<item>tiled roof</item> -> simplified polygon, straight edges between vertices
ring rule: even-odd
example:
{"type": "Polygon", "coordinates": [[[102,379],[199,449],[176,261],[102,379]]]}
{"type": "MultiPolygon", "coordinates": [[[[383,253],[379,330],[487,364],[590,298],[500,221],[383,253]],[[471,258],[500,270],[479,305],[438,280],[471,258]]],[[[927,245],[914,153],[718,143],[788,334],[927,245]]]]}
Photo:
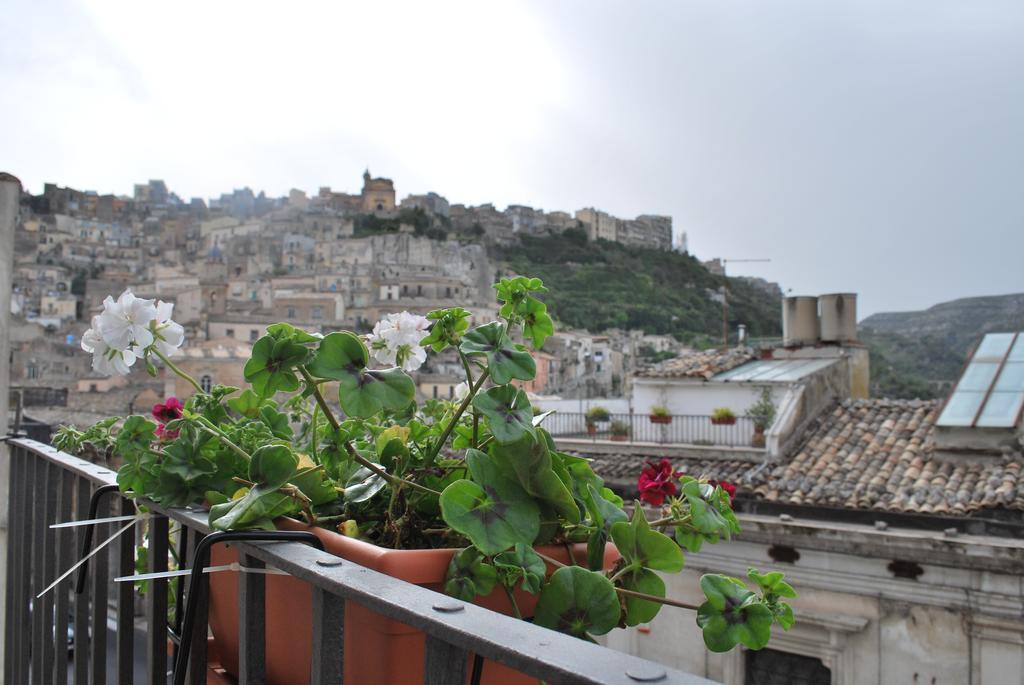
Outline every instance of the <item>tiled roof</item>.
{"type": "MultiPolygon", "coordinates": [[[[845,401],[817,419],[792,457],[764,465],[738,460],[696,459],[674,458],[675,468],[692,475],[700,475],[736,483],[742,495],[775,503],[948,516],[962,515],[992,509],[1024,510],[1024,454],[1008,454],[1001,458],[940,458],[934,455],[933,433],[937,402],[876,399],[845,401]]],[[[612,483],[632,488],[646,459],[661,456],[654,454],[649,457],[617,455],[595,457],[594,466],[597,473],[612,483]]]]}
{"type": "Polygon", "coordinates": [[[715,349],[698,352],[691,352],[655,365],[649,369],[639,372],[637,376],[657,378],[702,378],[706,380],[719,373],[730,370],[755,358],[756,354],[752,348],[731,348],[724,351],[715,349]]]}

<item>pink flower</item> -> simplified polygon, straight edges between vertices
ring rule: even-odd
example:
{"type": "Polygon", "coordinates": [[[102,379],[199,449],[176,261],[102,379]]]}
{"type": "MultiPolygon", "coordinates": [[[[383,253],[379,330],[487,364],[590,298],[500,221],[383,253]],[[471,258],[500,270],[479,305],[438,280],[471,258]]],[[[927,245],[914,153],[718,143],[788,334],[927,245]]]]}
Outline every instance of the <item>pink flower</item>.
{"type": "Polygon", "coordinates": [[[674,496],[678,492],[678,487],[672,479],[680,477],[683,472],[673,472],[671,462],[664,457],[656,464],[650,461],[646,461],[647,465],[642,471],[638,481],[639,498],[643,501],[656,506],[660,506],[666,497],[674,496]]]}
{"type": "Polygon", "coordinates": [[[169,397],[163,403],[159,403],[153,406],[152,414],[161,424],[165,424],[173,420],[180,419],[182,415],[183,404],[175,397],[169,397]]]}

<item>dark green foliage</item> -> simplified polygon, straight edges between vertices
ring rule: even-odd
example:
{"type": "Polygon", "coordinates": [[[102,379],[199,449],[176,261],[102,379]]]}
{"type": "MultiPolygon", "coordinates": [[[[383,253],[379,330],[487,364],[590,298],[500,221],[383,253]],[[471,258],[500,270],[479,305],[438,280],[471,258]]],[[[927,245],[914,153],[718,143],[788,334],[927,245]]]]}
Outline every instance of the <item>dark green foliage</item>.
{"type": "MultiPolygon", "coordinates": [[[[565,325],[596,331],[614,327],[641,329],[650,334],[671,334],[688,341],[717,341],[721,334],[722,305],[711,299],[708,291],[719,291],[724,279],[710,273],[694,257],[666,251],[629,247],[603,240],[588,242],[582,230],[570,229],[561,234],[542,237],[521,236],[519,244],[501,249],[499,256],[513,272],[533,274],[541,278],[551,291],[539,296],[547,305],[551,314],[565,325]]],[[[781,333],[780,300],[740,280],[729,279],[729,324],[745,323],[751,336],[775,336],[781,333]]]]}

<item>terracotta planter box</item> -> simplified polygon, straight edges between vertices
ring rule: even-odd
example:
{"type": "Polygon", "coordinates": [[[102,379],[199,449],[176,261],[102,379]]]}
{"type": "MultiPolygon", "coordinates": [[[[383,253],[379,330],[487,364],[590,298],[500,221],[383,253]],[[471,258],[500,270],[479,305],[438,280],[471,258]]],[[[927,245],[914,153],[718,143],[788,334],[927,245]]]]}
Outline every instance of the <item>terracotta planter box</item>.
{"type": "Polygon", "coordinates": [[[593,424],[588,424],[587,426],[587,430],[588,434],[593,435],[597,434],[597,426],[593,424]]]}
{"type": "MultiPolygon", "coordinates": [[[[422,682],[426,635],[419,631],[375,613],[353,602],[347,602],[345,613],[345,643],[344,682],[400,685],[422,682]]],[[[309,682],[311,657],[312,589],[307,583],[289,576],[269,574],[266,578],[266,604],[267,682],[273,685],[304,685],[309,682]]],[[[406,550],[386,549],[321,528],[311,528],[293,519],[278,519],[278,528],[286,530],[310,530],[323,541],[326,551],[376,571],[440,592],[454,549],[406,550]]],[[[209,621],[224,670],[238,676],[238,582],[236,573],[226,572],[210,575],[209,621]]],[[[492,685],[535,685],[536,680],[488,660],[483,671],[483,682],[492,685]]],[[[476,598],[475,604],[512,616],[512,608],[504,592],[497,587],[489,596],[476,598]]],[[[211,551],[211,563],[215,565],[231,563],[238,558],[233,548],[216,544],[211,551]]],[[[514,594],[523,616],[532,616],[537,597],[518,589],[514,594]]],[[[545,554],[568,564],[570,559],[564,546],[538,547],[545,554]]],[[[606,547],[605,564],[606,569],[619,558],[613,544],[606,547]]],[[[576,559],[586,559],[586,544],[577,544],[572,548],[576,559]]]]}
{"type": "Polygon", "coordinates": [[[659,415],[655,415],[651,414],[653,415],[649,415],[649,419],[652,424],[671,424],[672,420],[672,416],[659,415]]]}
{"type": "Polygon", "coordinates": [[[751,447],[761,448],[765,447],[766,443],[765,433],[763,428],[755,427],[751,442],[751,447]]]}
{"type": "Polygon", "coordinates": [[[737,422],[735,417],[731,417],[729,418],[722,418],[718,419],[714,418],[711,418],[711,423],[715,425],[733,425],[737,422]]]}
{"type": "Polygon", "coordinates": [[[628,439],[628,435],[616,435],[614,434],[610,436],[611,441],[622,442],[626,442],[628,439]]]}

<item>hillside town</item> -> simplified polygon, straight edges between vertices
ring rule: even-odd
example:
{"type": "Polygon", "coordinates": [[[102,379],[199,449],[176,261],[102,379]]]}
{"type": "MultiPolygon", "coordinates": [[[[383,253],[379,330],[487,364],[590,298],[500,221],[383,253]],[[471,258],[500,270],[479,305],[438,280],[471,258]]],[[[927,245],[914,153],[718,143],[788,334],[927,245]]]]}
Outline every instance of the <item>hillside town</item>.
{"type": "MultiPolygon", "coordinates": [[[[24,195],[17,238],[12,309],[12,384],[24,388],[21,401],[56,422],[88,419],[86,412],[128,413],[168,394],[188,395],[172,375],[107,378],[93,374],[79,348],[80,337],[105,298],[125,291],[173,303],[175,319],[187,329],[183,363],[205,384],[242,385],[242,366],[252,345],[270,324],[283,320],[321,334],[343,329],[366,333],[385,314],[402,311],[420,314],[459,304],[485,319],[494,314],[492,285],[500,273],[489,249],[516,241],[520,235],[546,235],[572,229],[585,231],[588,238],[659,250],[673,250],[671,217],[647,215],[624,220],[590,207],[571,213],[513,205],[501,211],[490,204],[475,206],[452,204],[438,193],[410,194],[399,202],[392,179],[375,177],[366,171],[360,193],[345,193],[322,187],[314,197],[298,189],[278,199],[243,188],[207,202],[197,197],[185,202],[160,179],[135,185],[133,197],[100,194],[46,184],[42,195],[24,195]]],[[[624,397],[627,379],[635,368],[680,350],[680,343],[669,335],[646,335],[641,331],[559,331],[538,355],[538,375],[526,388],[532,393],[565,397],[624,397]]],[[[451,398],[463,374],[457,358],[450,353],[431,358],[416,376],[422,398],[451,398]]]]}

